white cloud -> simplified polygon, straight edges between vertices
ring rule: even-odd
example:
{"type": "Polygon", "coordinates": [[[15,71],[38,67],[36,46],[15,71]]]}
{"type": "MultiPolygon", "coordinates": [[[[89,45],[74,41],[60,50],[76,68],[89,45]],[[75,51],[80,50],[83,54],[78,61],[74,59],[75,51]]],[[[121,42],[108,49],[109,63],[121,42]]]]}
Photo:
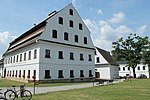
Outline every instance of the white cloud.
{"type": "Polygon", "coordinates": [[[112,49],[112,42],[116,41],[120,38],[122,37],[126,38],[126,36],[127,36],[131,33],[136,33],[137,31],[142,33],[143,35],[145,31],[147,26],[145,25],[139,27],[138,30],[134,30],[125,25],[119,25],[116,27],[114,27],[106,21],[102,20],[99,21],[99,23],[89,19],[87,19],[83,21],[85,22],[85,23],[91,32],[91,35],[94,45],[104,49],[108,51],[111,51],[112,49]]]}
{"type": "Polygon", "coordinates": [[[114,23],[115,24],[120,23],[124,20],[125,16],[126,15],[122,12],[117,12],[119,13],[113,14],[113,16],[109,21],[110,23],[114,23]]]}
{"type": "Polygon", "coordinates": [[[0,49],[1,47],[0,52],[0,59],[2,55],[8,47],[10,42],[16,38],[16,36],[12,36],[11,33],[7,32],[0,32],[0,49]]]}
{"type": "Polygon", "coordinates": [[[75,7],[75,4],[76,0],[72,0],[72,3],[75,7]]]}
{"type": "Polygon", "coordinates": [[[146,32],[147,25],[142,25],[144,26],[140,26],[137,31],[137,33],[141,33],[139,34],[146,32]]]}
{"type": "Polygon", "coordinates": [[[102,15],[103,15],[103,13],[101,9],[98,9],[97,12],[97,14],[102,15]]]}

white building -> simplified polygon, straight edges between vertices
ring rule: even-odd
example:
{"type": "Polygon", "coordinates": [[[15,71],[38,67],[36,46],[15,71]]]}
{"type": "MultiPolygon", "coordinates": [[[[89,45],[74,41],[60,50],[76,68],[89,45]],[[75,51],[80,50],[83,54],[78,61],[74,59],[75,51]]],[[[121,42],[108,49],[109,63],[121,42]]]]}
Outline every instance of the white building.
{"type": "Polygon", "coordinates": [[[88,80],[95,76],[95,72],[94,55],[95,48],[92,42],[88,28],[86,26],[76,10],[71,3],[69,5],[57,12],[55,11],[50,14],[49,13],[49,17],[23,34],[10,43],[10,45],[8,49],[4,55],[3,56],[4,60],[4,64],[5,76],[9,79],[19,80],[24,81],[33,80],[34,76],[39,82],[42,81],[74,81],[81,81],[88,80]]]}
{"type": "MultiPolygon", "coordinates": [[[[129,67],[126,67],[126,65],[127,65],[125,61],[116,62],[119,64],[119,76],[123,77],[128,76],[132,76],[133,78],[133,69],[129,67]]],[[[142,74],[146,75],[148,79],[149,77],[150,79],[150,75],[149,70],[147,63],[146,65],[141,63],[140,65],[139,63],[135,69],[136,78],[137,77],[138,77],[142,74]]]]}
{"type": "Polygon", "coordinates": [[[99,79],[113,80],[114,79],[119,78],[119,69],[118,65],[119,66],[112,58],[110,54],[110,52],[104,50],[97,47],[96,46],[95,59],[95,65],[96,69],[95,67],[96,73],[96,78],[99,79]]]}
{"type": "Polygon", "coordinates": [[[3,71],[3,59],[1,59],[0,62],[0,79],[2,77],[3,71]]]}

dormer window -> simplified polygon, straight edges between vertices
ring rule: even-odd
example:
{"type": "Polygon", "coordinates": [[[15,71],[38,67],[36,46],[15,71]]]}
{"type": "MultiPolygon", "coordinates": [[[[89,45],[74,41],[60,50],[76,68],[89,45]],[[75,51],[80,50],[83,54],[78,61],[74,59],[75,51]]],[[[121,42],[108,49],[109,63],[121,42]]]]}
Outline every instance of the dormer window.
{"type": "Polygon", "coordinates": [[[63,18],[61,17],[59,17],[59,24],[62,24],[63,26],[63,18]]]}
{"type": "Polygon", "coordinates": [[[73,15],[73,10],[71,9],[69,9],[69,14],[72,15],[73,15]]]}

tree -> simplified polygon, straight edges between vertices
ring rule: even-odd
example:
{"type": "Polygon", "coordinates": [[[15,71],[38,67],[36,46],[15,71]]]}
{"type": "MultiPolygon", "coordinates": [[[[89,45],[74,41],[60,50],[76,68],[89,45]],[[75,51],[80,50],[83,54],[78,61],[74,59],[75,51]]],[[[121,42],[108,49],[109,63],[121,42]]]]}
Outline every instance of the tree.
{"type": "Polygon", "coordinates": [[[136,78],[135,69],[137,65],[138,64],[140,63],[143,57],[143,51],[147,50],[146,49],[147,44],[148,46],[149,40],[148,42],[148,37],[142,37],[138,36],[135,34],[131,34],[125,39],[122,38],[124,37],[121,38],[117,41],[112,43],[112,47],[115,49],[112,51],[113,57],[117,60],[125,60],[127,63],[127,67],[131,67],[133,71],[133,75],[135,79],[136,78]]]}

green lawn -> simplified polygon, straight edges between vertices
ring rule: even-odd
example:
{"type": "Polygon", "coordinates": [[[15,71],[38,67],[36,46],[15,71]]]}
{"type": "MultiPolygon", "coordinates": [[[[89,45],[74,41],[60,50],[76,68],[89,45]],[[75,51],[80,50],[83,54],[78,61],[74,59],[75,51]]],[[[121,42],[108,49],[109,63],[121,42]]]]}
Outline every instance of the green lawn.
{"type": "Polygon", "coordinates": [[[32,100],[39,100],[37,99],[44,100],[150,100],[150,79],[134,79],[136,80],[132,80],[131,84],[128,80],[128,82],[119,83],[111,85],[106,86],[102,86],[87,88],[83,89],[71,90],[64,91],[54,92],[43,94],[33,96],[32,100]]]}
{"type": "MultiPolygon", "coordinates": [[[[10,86],[14,85],[18,87],[23,84],[24,84],[23,82],[19,82],[5,79],[0,79],[0,87],[12,87],[10,86]]],[[[44,87],[57,86],[61,86],[72,85],[79,84],[90,83],[88,82],[79,82],[77,83],[57,83],[43,84],[39,84],[35,86],[38,87],[44,87]]],[[[33,87],[33,83],[25,83],[26,88],[27,87],[33,87]]]]}

